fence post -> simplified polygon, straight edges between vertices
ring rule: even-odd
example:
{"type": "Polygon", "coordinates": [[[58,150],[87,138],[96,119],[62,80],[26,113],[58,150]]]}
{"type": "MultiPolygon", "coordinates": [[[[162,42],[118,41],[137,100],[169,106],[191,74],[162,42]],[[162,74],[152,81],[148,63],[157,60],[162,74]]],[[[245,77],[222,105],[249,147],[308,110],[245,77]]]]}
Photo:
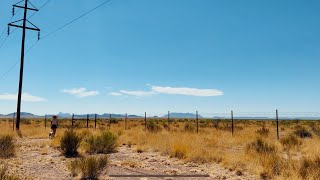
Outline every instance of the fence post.
{"type": "Polygon", "coordinates": [[[87,129],[89,126],[89,114],[87,114],[87,129]]]}
{"type": "Polygon", "coordinates": [[[111,130],[111,120],[112,116],[113,115],[109,114],[109,127],[111,130]]]}
{"type": "Polygon", "coordinates": [[[278,110],[276,110],[276,119],[277,133],[277,140],[279,140],[279,121],[278,114],[278,110]]]}
{"type": "Polygon", "coordinates": [[[13,131],[15,127],[15,111],[13,114],[13,131]]]}
{"type": "Polygon", "coordinates": [[[47,126],[47,115],[45,113],[45,130],[47,126]]]}
{"type": "Polygon", "coordinates": [[[147,116],[145,111],[145,116],[144,121],[145,125],[145,129],[147,129],[147,116]]]}
{"type": "Polygon", "coordinates": [[[72,114],[72,128],[74,125],[74,114],[72,114]]]}
{"type": "Polygon", "coordinates": [[[196,122],[197,134],[198,132],[198,128],[199,122],[198,115],[198,111],[196,111],[196,122]]]}
{"type": "Polygon", "coordinates": [[[232,137],[234,134],[234,122],[233,111],[232,109],[231,113],[232,127],[232,137]]]}
{"type": "Polygon", "coordinates": [[[169,132],[170,128],[170,111],[168,111],[168,125],[167,129],[169,132]]]}
{"type": "Polygon", "coordinates": [[[97,114],[95,114],[95,128],[96,130],[97,118],[97,114]]]}
{"type": "Polygon", "coordinates": [[[125,130],[127,130],[127,112],[125,115],[125,130]]]}

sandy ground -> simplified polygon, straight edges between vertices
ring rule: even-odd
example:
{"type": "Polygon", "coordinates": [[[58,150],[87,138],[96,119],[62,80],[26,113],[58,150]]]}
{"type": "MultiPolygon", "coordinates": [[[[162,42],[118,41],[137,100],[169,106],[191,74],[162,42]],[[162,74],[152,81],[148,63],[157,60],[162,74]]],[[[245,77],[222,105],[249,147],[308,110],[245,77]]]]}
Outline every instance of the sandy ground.
{"type": "MultiPolygon", "coordinates": [[[[209,164],[203,164],[185,163],[181,160],[164,156],[156,152],[149,152],[137,153],[134,146],[130,148],[124,145],[119,147],[117,152],[109,155],[109,166],[106,172],[103,173],[100,179],[135,179],[139,180],[156,179],[205,179],[257,179],[257,177],[246,173],[240,176],[236,175],[235,171],[230,171],[215,163],[209,164]],[[161,177],[154,177],[159,175],[161,177]]],[[[17,148],[16,157],[7,160],[10,170],[20,177],[21,179],[48,180],[76,179],[71,176],[66,164],[73,159],[66,158],[56,149],[49,147],[50,140],[46,139],[32,139],[25,138],[17,140],[18,147],[17,148]]]]}

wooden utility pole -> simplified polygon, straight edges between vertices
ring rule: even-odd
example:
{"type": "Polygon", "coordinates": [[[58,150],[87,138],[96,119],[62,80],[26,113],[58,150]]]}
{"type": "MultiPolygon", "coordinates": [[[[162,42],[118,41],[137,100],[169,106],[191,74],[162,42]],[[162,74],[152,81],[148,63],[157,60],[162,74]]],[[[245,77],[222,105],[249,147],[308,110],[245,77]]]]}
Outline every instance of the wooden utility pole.
{"type": "MultiPolygon", "coordinates": [[[[25,6],[19,5],[23,0],[13,5],[13,10],[14,12],[14,8],[20,8],[24,9],[24,12],[23,19],[16,21],[12,22],[8,24],[8,28],[13,27],[21,28],[22,30],[22,36],[21,55],[20,68],[19,85],[18,94],[17,107],[16,126],[16,130],[19,130],[20,126],[21,105],[22,90],[23,80],[24,61],[25,49],[26,29],[40,32],[40,29],[30,22],[27,18],[27,12],[28,10],[35,11],[40,11],[32,5],[28,0],[24,0],[24,5],[25,6]],[[27,22],[28,22],[34,27],[27,27],[27,22]],[[20,25],[14,24],[18,22],[19,22],[22,21],[22,26],[20,25]],[[28,7],[29,2],[33,7],[28,7]]],[[[39,39],[39,34],[38,37],[39,39]]]]}
{"type": "Polygon", "coordinates": [[[233,111],[232,109],[231,114],[232,128],[232,137],[234,133],[234,120],[233,111]]]}

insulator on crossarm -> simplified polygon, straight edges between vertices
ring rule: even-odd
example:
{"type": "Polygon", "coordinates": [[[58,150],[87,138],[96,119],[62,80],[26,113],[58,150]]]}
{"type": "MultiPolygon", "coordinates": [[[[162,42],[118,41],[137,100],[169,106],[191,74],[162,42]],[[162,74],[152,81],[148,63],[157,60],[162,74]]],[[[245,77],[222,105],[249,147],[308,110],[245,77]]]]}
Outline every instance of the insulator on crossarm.
{"type": "Polygon", "coordinates": [[[13,6],[12,11],[12,16],[16,15],[15,14],[15,8],[13,6]]]}
{"type": "Polygon", "coordinates": [[[40,39],[40,30],[38,33],[38,42],[40,39]]]}
{"type": "Polygon", "coordinates": [[[8,28],[7,33],[9,37],[10,34],[10,26],[8,26],[8,28]]]}

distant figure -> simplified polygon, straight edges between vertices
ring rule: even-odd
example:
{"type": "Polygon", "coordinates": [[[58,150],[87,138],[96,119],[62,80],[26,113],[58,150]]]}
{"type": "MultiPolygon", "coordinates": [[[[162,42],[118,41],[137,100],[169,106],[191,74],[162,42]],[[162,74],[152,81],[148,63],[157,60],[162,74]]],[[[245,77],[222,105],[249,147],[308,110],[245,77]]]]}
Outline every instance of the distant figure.
{"type": "Polygon", "coordinates": [[[58,123],[57,116],[53,115],[55,116],[52,116],[51,125],[51,131],[49,135],[49,139],[50,137],[51,139],[55,137],[56,131],[56,130],[58,127],[58,123]]]}

